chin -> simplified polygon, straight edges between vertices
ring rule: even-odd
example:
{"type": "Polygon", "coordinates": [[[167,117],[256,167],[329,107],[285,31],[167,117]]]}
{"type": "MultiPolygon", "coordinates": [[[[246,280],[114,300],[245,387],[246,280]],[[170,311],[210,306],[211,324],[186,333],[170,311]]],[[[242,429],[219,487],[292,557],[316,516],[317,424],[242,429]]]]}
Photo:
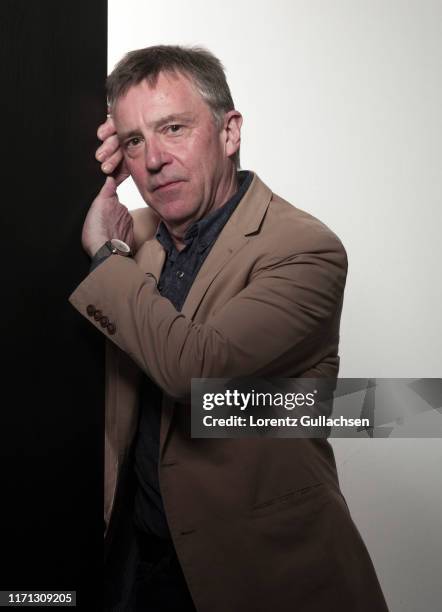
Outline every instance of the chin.
{"type": "Polygon", "coordinates": [[[195,216],[196,212],[189,205],[179,201],[174,202],[153,203],[151,206],[165,223],[176,225],[180,225],[187,222],[195,216]]]}

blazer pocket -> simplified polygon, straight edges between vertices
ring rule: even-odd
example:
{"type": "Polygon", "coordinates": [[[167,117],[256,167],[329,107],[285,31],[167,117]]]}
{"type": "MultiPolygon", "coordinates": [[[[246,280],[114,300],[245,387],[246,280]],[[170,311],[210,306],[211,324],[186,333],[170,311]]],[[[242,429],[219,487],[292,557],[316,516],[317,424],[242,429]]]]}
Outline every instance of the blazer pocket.
{"type": "Polygon", "coordinates": [[[252,516],[263,516],[295,506],[302,506],[316,501],[322,498],[327,489],[326,485],[323,483],[318,483],[305,487],[289,491],[284,494],[259,503],[253,506],[251,510],[252,516]]]}

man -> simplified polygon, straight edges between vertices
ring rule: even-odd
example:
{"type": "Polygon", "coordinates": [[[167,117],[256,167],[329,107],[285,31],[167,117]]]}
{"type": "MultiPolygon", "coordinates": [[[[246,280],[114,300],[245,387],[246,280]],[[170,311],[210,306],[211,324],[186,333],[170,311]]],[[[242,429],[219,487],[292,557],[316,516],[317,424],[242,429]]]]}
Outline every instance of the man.
{"type": "Polygon", "coordinates": [[[340,493],[332,449],[325,439],[191,439],[189,430],[191,378],[205,377],[337,377],[339,325],[346,274],[346,253],[336,236],[322,223],[279,198],[252,172],[238,172],[241,116],[234,106],[221,64],[208,51],[161,45],[129,53],[117,66],[107,81],[111,118],[98,130],[103,143],[96,154],[109,176],[86,217],[82,245],[93,259],[91,272],[69,299],[107,338],[105,521],[119,573],[130,581],[129,596],[116,596],[117,609],[190,610],[213,612],[296,610],[386,611],[386,607],[372,564],[340,493]],[[115,188],[130,173],[148,207],[131,214],[119,203],[115,188]],[[137,564],[133,572],[121,545],[134,536],[137,564]],[[136,492],[133,504],[126,485],[133,467],[136,475],[136,492]],[[120,525],[129,510],[132,525],[123,537],[120,525]]]}

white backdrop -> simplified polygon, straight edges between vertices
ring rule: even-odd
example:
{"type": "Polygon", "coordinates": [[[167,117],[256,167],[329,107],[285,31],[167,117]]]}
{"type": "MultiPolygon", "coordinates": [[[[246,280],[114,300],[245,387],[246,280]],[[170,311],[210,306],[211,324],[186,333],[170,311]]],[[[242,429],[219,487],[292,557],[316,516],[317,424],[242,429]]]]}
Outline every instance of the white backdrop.
{"type": "MultiPolygon", "coordinates": [[[[215,53],[224,63],[235,103],[244,116],[241,156],[242,167],[254,170],[278,194],[321,219],[340,236],[349,254],[349,274],[341,326],[341,377],[441,377],[442,299],[441,283],[442,169],[440,149],[442,140],[442,3],[435,0],[274,0],[268,3],[257,0],[170,0],[166,3],[135,0],[109,0],[109,70],[126,51],[154,44],[201,44],[215,53]]],[[[333,440],[342,487],[374,561],[392,612],[435,612],[442,600],[440,564],[442,557],[442,491],[440,475],[442,444],[440,440],[333,440]]],[[[120,199],[131,208],[144,205],[133,185],[122,185],[120,199]]]]}

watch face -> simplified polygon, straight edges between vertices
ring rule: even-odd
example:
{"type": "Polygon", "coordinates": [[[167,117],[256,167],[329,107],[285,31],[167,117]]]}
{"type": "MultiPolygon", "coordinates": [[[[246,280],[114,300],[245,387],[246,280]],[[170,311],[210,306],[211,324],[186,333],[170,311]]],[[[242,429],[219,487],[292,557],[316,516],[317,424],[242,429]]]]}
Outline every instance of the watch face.
{"type": "Polygon", "coordinates": [[[124,254],[130,254],[131,251],[129,246],[124,242],[118,239],[111,239],[111,243],[112,247],[116,249],[120,252],[124,254]]]}

